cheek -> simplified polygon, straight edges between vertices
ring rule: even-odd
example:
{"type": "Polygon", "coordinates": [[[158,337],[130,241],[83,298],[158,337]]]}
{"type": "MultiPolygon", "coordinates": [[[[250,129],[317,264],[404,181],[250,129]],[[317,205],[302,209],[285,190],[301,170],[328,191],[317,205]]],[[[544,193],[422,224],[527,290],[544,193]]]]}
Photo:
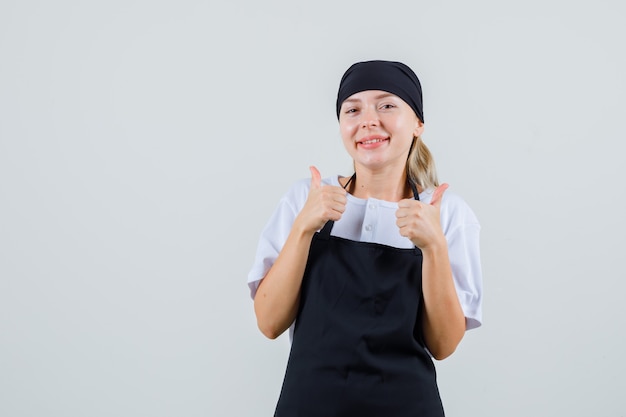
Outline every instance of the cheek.
{"type": "Polygon", "coordinates": [[[339,127],[339,131],[343,141],[352,141],[354,135],[356,131],[354,123],[350,123],[348,122],[342,121],[339,127]]]}
{"type": "Polygon", "coordinates": [[[410,137],[412,139],[414,135],[416,126],[415,121],[411,118],[397,118],[396,120],[390,121],[391,125],[387,125],[391,127],[390,128],[404,136],[410,137]]]}

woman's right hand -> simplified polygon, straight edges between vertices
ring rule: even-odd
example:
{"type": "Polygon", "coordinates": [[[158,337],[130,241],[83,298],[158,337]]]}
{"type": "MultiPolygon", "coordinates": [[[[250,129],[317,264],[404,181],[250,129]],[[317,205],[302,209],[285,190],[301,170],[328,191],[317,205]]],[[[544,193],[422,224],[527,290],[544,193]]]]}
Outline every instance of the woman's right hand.
{"type": "Polygon", "coordinates": [[[303,232],[314,233],[323,227],[326,222],[330,220],[337,221],[342,217],[347,201],[346,195],[347,193],[341,186],[321,185],[321,174],[315,166],[310,166],[311,178],[311,185],[308,197],[304,206],[294,221],[294,226],[300,227],[303,232]]]}

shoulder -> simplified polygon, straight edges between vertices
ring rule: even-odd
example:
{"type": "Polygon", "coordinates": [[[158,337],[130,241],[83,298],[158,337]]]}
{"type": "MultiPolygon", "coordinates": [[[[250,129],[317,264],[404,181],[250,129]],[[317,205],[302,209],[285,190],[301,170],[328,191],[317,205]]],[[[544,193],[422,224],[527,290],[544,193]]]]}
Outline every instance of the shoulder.
{"type": "MultiPolygon", "coordinates": [[[[290,186],[285,194],[284,193],[283,199],[287,199],[293,201],[304,201],[307,197],[310,190],[311,180],[310,178],[303,178],[296,181],[290,186]]],[[[331,177],[327,177],[322,179],[322,185],[326,185],[339,186],[338,176],[333,176],[331,177]]]]}
{"type": "Polygon", "coordinates": [[[291,185],[281,199],[285,200],[297,202],[298,201],[304,201],[308,195],[310,188],[310,179],[303,178],[296,181],[291,185]]]}
{"type": "Polygon", "coordinates": [[[450,216],[460,216],[464,222],[471,223],[478,223],[478,219],[476,218],[475,214],[467,202],[459,195],[454,192],[445,191],[442,203],[442,210],[446,209],[445,210],[450,216]]]}
{"type": "MultiPolygon", "coordinates": [[[[307,200],[310,189],[311,179],[309,178],[301,178],[303,179],[296,180],[287,190],[282,197],[279,205],[286,205],[291,206],[294,211],[299,212],[307,200]]],[[[339,186],[338,176],[334,176],[332,177],[327,177],[322,179],[322,185],[328,185],[339,186]]]]}
{"type": "MultiPolygon", "coordinates": [[[[441,206],[441,220],[443,228],[449,230],[461,226],[472,226],[480,228],[479,220],[477,218],[473,210],[462,196],[448,189],[443,195],[441,206]]],[[[425,203],[430,203],[433,191],[432,189],[427,189],[419,196],[425,203]]]]}

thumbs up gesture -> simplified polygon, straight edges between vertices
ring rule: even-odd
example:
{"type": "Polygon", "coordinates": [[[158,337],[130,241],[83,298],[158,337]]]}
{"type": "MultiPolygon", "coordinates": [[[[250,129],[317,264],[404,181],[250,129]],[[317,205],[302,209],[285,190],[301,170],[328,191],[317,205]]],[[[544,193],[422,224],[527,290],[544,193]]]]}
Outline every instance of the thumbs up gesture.
{"type": "Polygon", "coordinates": [[[397,220],[396,223],[402,236],[409,238],[419,249],[427,249],[431,245],[441,243],[442,239],[445,240],[440,222],[440,214],[441,202],[448,185],[444,183],[434,190],[430,204],[426,204],[420,201],[412,199],[406,199],[399,201],[396,216],[397,220]]]}
{"type": "Polygon", "coordinates": [[[323,227],[326,222],[330,220],[336,221],[340,219],[345,209],[347,200],[346,196],[346,192],[343,188],[338,186],[322,185],[320,173],[316,167],[310,166],[311,178],[311,186],[307,200],[303,208],[295,220],[294,226],[300,226],[303,231],[313,233],[323,227]]]}

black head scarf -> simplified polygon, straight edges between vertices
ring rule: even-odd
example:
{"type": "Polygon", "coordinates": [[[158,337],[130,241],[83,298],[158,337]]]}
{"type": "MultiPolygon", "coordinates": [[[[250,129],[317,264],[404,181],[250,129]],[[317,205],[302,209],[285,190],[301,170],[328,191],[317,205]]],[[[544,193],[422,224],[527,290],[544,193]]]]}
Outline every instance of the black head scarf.
{"type": "Polygon", "coordinates": [[[355,63],[346,71],[341,80],[338,93],[336,105],[337,118],[339,118],[341,105],[347,98],[356,93],[368,90],[379,90],[391,93],[399,97],[411,107],[420,120],[424,123],[421,84],[415,73],[406,65],[399,62],[376,60],[355,63]]]}

